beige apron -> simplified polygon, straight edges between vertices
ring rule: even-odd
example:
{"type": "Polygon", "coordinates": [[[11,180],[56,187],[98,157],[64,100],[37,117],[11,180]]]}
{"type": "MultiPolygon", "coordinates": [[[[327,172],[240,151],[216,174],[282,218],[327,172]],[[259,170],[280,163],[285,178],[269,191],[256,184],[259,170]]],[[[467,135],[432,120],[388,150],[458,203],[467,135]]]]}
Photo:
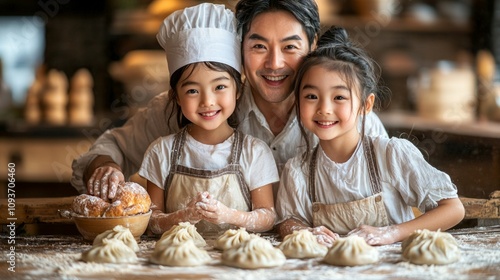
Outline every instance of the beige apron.
{"type": "Polygon", "coordinates": [[[336,233],[343,235],[363,224],[378,227],[389,225],[389,221],[382,197],[379,172],[374,151],[373,150],[373,144],[369,138],[365,138],[363,142],[365,155],[368,165],[371,185],[372,195],[366,198],[359,200],[342,203],[332,204],[324,204],[316,201],[316,192],[315,179],[318,145],[314,150],[311,160],[309,184],[310,196],[312,201],[313,219],[313,226],[315,227],[323,225],[336,233]]]}
{"type": "MultiPolygon", "coordinates": [[[[196,169],[184,166],[178,164],[186,138],[187,131],[185,127],[175,136],[171,158],[172,165],[168,176],[165,183],[165,203],[166,213],[171,213],[184,208],[199,192],[208,192],[216,199],[228,207],[242,211],[251,211],[250,193],[248,186],[245,182],[239,163],[242,148],[243,138],[243,134],[235,129],[234,140],[231,150],[230,161],[229,165],[224,168],[217,170],[204,170],[196,169]]],[[[227,224],[217,225],[203,220],[196,224],[197,230],[204,233],[217,233],[234,227],[227,224]]]]}

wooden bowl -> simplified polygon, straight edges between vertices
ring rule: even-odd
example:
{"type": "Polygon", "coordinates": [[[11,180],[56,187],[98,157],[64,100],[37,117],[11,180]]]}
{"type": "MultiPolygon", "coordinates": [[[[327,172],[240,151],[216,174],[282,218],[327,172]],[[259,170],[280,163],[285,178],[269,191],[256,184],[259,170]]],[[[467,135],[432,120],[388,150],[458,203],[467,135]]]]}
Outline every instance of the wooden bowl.
{"type": "Polygon", "coordinates": [[[146,231],[152,211],[150,210],[149,212],[142,214],[135,215],[131,216],[115,217],[93,217],[73,216],[72,218],[76,225],[78,230],[86,240],[93,241],[97,235],[107,230],[112,230],[115,226],[120,225],[129,228],[136,240],[140,240],[141,235],[146,231]]]}

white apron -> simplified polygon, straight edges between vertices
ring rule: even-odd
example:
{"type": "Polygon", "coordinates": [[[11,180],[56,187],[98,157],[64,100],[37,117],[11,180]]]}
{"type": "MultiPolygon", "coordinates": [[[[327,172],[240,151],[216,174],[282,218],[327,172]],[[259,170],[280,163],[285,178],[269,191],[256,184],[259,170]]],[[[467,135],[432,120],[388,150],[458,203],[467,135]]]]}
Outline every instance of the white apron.
{"type": "MultiPolygon", "coordinates": [[[[186,138],[187,131],[184,127],[175,137],[171,159],[172,165],[168,176],[165,183],[165,203],[166,213],[171,213],[184,208],[199,192],[208,192],[216,199],[228,207],[242,211],[251,211],[250,193],[248,186],[245,182],[239,163],[244,135],[239,131],[235,130],[234,135],[234,141],[231,150],[231,157],[229,165],[219,170],[202,170],[183,166],[178,164],[186,138]]],[[[218,233],[234,227],[227,224],[223,224],[217,225],[203,220],[196,224],[197,230],[203,233],[218,233]]]]}
{"type": "Polygon", "coordinates": [[[381,191],[380,181],[380,177],[372,142],[370,138],[365,138],[363,142],[364,153],[368,164],[371,185],[372,195],[364,199],[341,203],[331,204],[325,204],[316,201],[316,187],[315,178],[318,146],[317,145],[312,155],[310,168],[309,185],[310,197],[312,201],[313,225],[315,227],[322,225],[339,234],[344,235],[361,225],[367,225],[380,227],[389,225],[388,215],[385,208],[381,191]]]}

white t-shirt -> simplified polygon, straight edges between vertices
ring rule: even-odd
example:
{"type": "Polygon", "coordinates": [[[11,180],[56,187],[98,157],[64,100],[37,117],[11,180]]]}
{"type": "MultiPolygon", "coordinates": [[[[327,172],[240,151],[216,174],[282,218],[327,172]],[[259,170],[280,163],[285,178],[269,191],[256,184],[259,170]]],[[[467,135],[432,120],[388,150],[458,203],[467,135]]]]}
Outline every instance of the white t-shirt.
{"type": "MultiPolygon", "coordinates": [[[[417,207],[420,211],[425,212],[436,207],[439,200],[457,197],[457,189],[447,174],[438,170],[430,165],[423,157],[421,152],[410,142],[404,139],[379,137],[372,137],[381,180],[382,196],[391,223],[397,224],[414,219],[411,207],[417,207]]],[[[340,203],[362,199],[372,195],[368,166],[364,154],[364,149],[360,142],[351,158],[346,163],[336,163],[329,159],[319,146],[317,157],[316,190],[317,202],[328,204],[340,203]]],[[[294,218],[312,226],[312,202],[309,196],[308,182],[309,170],[309,158],[306,164],[302,165],[303,161],[301,155],[290,160],[286,165],[282,174],[276,204],[276,209],[279,223],[289,218],[294,218]]]]}
{"type": "MultiPolygon", "coordinates": [[[[279,181],[279,176],[273,156],[268,146],[260,140],[249,135],[245,135],[243,141],[239,164],[245,181],[248,185],[250,191],[269,184],[279,181]]],[[[215,145],[209,145],[201,143],[196,140],[187,133],[186,138],[178,164],[188,167],[203,170],[217,170],[226,167],[229,163],[231,154],[231,150],[234,139],[234,134],[222,143],[215,145]]],[[[171,159],[171,153],[175,135],[171,135],[159,138],[152,143],[145,154],[143,162],[139,171],[140,175],[163,189],[172,164],[171,159]]]]}

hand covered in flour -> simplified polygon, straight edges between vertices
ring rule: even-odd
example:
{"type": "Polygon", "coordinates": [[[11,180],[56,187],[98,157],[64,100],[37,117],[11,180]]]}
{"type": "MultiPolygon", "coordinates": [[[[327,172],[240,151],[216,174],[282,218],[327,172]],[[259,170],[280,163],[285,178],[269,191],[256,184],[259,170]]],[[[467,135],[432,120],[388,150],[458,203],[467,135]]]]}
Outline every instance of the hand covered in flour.
{"type": "Polygon", "coordinates": [[[203,217],[199,212],[199,208],[196,203],[198,203],[204,199],[205,197],[202,193],[198,193],[196,197],[193,197],[191,201],[187,204],[185,208],[181,210],[183,213],[183,218],[182,220],[190,222],[191,224],[195,224],[199,222],[199,221],[203,219],[203,217]]]}
{"type": "Polygon", "coordinates": [[[323,226],[317,226],[319,227],[309,228],[309,229],[316,237],[319,243],[328,247],[330,247],[333,245],[334,241],[338,239],[339,235],[338,234],[333,232],[327,228],[323,226]]]}
{"type": "Polygon", "coordinates": [[[368,245],[382,245],[391,244],[398,241],[398,234],[399,232],[396,226],[376,227],[366,225],[362,225],[357,228],[349,232],[348,235],[356,235],[364,238],[368,245]]]}
{"type": "Polygon", "coordinates": [[[87,190],[90,195],[98,196],[99,197],[106,201],[110,200],[114,198],[118,189],[119,184],[124,182],[124,176],[120,169],[118,168],[116,164],[112,164],[106,165],[96,168],[94,172],[90,178],[87,183],[87,190]]]}
{"type": "Polygon", "coordinates": [[[203,217],[204,221],[205,220],[215,224],[229,223],[230,215],[236,211],[236,210],[228,207],[216,199],[211,196],[208,192],[201,193],[202,199],[195,204],[199,214],[203,217]]]}

